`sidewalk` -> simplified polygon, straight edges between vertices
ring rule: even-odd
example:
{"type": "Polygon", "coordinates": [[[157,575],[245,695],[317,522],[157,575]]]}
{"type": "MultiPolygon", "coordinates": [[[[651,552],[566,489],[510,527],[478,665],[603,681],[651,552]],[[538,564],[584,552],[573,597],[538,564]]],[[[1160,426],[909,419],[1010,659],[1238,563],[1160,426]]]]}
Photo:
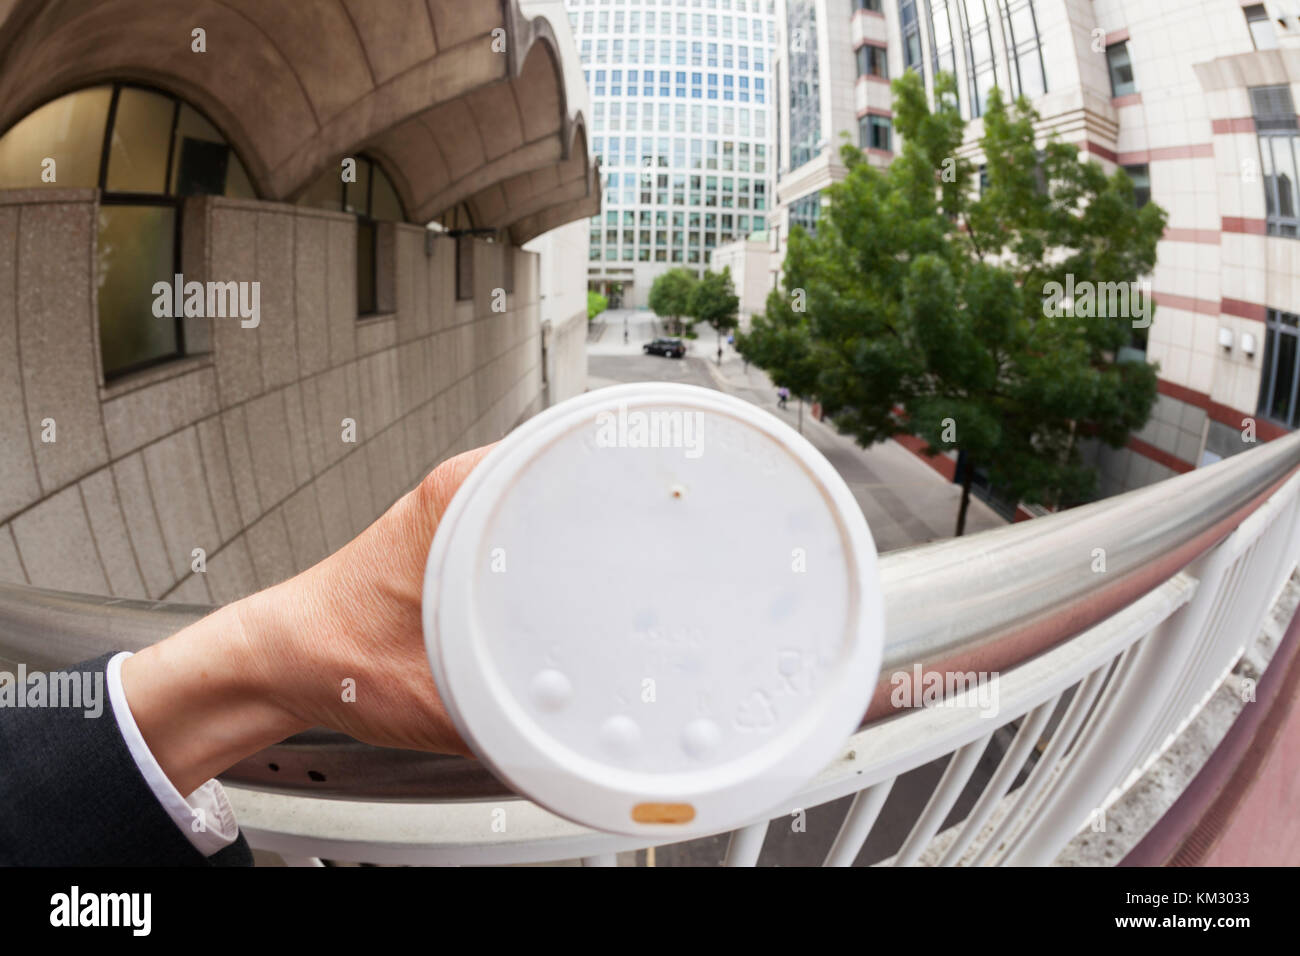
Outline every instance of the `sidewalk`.
{"type": "MultiPolygon", "coordinates": [[[[724,342],[721,367],[716,363],[716,338],[711,329],[702,329],[697,339],[687,339],[687,357],[679,362],[659,359],[644,360],[642,344],[663,333],[656,315],[648,310],[610,310],[599,316],[605,330],[587,344],[589,389],[647,379],[710,385],[748,401],[796,427],[840,472],[864,512],[879,553],[952,537],[960,502],[960,488],[893,439],[863,450],[852,438],[841,435],[829,424],[813,420],[810,406],[802,409],[802,427],[798,399],[791,399],[784,411],[777,406],[776,387],[762,369],[746,364],[734,348],[724,342]],[[628,342],[622,340],[626,322],[628,342]]],[[[1006,521],[978,498],[972,497],[967,518],[967,534],[1005,525],[1006,521]]]]}
{"type": "MultiPolygon", "coordinates": [[[[644,343],[664,334],[657,316],[653,312],[646,310],[620,309],[603,311],[592,324],[593,328],[588,336],[587,351],[589,355],[641,355],[644,343]],[[628,342],[623,343],[625,327],[628,333],[628,342]]],[[[689,347],[699,343],[687,343],[689,347]]]]}

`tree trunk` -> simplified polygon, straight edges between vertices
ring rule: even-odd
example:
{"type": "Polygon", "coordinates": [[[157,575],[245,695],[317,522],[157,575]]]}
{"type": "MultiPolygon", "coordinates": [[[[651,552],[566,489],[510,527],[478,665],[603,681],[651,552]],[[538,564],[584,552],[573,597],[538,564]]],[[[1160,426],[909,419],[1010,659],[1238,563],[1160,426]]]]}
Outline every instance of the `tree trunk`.
{"type": "Polygon", "coordinates": [[[956,527],[955,536],[962,536],[964,533],[970,499],[972,482],[975,469],[968,457],[965,461],[965,469],[962,478],[962,493],[956,527]]]}

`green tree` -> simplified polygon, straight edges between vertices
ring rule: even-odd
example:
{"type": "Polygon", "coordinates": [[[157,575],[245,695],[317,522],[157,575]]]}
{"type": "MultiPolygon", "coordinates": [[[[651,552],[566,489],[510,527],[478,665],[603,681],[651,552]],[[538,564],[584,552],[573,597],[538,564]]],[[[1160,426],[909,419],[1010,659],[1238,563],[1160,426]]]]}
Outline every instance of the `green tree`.
{"type": "Polygon", "coordinates": [[[1057,288],[1129,289],[1153,268],[1166,213],[1152,202],[1136,209],[1131,180],[1121,169],[1108,176],[1096,162],[1080,163],[1076,148],[1053,140],[1040,148],[1034,142],[1035,113],[1025,99],[1007,107],[996,89],[989,95],[982,140],[988,184],[979,190],[970,163],[958,156],[964,132],[951,75],[937,78],[937,108],[931,112],[920,79],[911,70],[893,82],[895,123],[904,146],[887,171],[874,170],[851,145],[843,148],[848,177],[830,188],[813,238],[799,229],[791,230],[782,292],[774,294],[742,345],[745,355],[803,398],[817,397],[836,425],[866,446],[903,432],[925,439],[929,453],[952,449],[964,453],[963,489],[955,533],[964,533],[972,474],[981,468],[999,490],[1022,501],[1068,507],[1093,495],[1096,474],[1080,460],[1079,441],[1093,436],[1116,448],[1145,423],[1156,396],[1156,366],[1126,359],[1125,347],[1143,339],[1152,311],[1149,291],[1118,309],[1075,295],[1076,307],[1063,307],[1057,288]]]}
{"type": "Polygon", "coordinates": [[[688,313],[694,321],[705,323],[714,329],[717,335],[717,362],[721,363],[722,352],[721,337],[724,332],[737,327],[739,300],[735,293],[728,266],[720,273],[706,271],[701,279],[694,286],[688,303],[688,313]]]}
{"type": "Polygon", "coordinates": [[[689,315],[691,293],[698,281],[693,273],[681,267],[675,267],[659,275],[652,284],[648,299],[649,306],[658,316],[669,320],[671,330],[675,335],[681,332],[681,317],[689,315]]]}
{"type": "Polygon", "coordinates": [[[783,290],[773,289],[768,294],[764,314],[754,316],[748,333],[739,334],[736,341],[737,349],[746,361],[772,372],[776,385],[786,387],[798,398],[811,401],[817,392],[819,371],[817,353],[813,346],[810,325],[800,311],[801,297],[787,295],[783,290]]]}
{"type": "Polygon", "coordinates": [[[608,308],[608,301],[605,296],[589,289],[587,297],[587,307],[589,322],[602,312],[608,308]]]}

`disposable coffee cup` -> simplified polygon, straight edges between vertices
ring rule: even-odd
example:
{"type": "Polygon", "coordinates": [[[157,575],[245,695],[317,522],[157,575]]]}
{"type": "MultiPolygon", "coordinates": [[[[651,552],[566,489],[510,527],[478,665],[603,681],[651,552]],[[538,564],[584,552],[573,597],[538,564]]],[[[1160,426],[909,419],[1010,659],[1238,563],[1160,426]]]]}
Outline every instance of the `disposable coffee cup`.
{"type": "Polygon", "coordinates": [[[773,415],[724,393],[687,385],[648,383],[599,389],[557,405],[519,426],[485,457],[458,491],[436,532],[425,573],[423,619],[428,655],[438,690],[457,728],[475,754],[514,790],[561,816],[602,831],[674,839],[720,831],[793,809],[786,802],[836,756],[865,713],[879,674],[883,641],[883,607],[874,542],[858,505],[837,472],[809,442],[773,415]]]}

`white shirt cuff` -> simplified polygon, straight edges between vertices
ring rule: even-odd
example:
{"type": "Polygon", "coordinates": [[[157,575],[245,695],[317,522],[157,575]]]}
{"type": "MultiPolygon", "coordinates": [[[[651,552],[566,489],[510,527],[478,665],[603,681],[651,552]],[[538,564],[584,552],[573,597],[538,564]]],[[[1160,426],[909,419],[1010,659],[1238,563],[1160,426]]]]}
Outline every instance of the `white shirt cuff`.
{"type": "Polygon", "coordinates": [[[106,672],[109,697],[120,731],[137,766],[160,804],[194,847],[205,857],[210,856],[234,842],[238,835],[238,827],[230,804],[223,788],[217,780],[210,779],[187,797],[183,797],[164,773],[140,732],[129,707],[121,679],[121,665],[131,652],[120,652],[110,659],[106,672]]]}

